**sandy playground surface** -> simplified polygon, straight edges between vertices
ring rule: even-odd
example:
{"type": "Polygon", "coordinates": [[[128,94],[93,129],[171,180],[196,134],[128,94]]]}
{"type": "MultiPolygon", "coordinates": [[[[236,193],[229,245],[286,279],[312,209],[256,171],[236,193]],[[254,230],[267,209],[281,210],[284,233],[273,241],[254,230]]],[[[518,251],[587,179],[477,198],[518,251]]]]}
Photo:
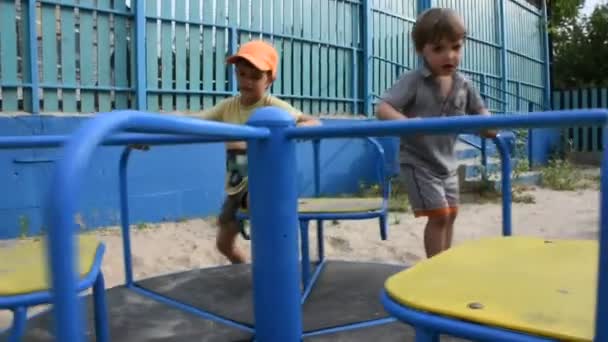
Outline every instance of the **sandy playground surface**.
{"type": "MultiPolygon", "coordinates": [[[[207,218],[134,227],[132,233],[133,262],[135,277],[140,279],[160,274],[223,264],[227,263],[215,248],[215,232],[214,218],[207,218]]],[[[376,261],[393,263],[412,264],[424,258],[423,237],[424,219],[415,219],[411,213],[390,213],[389,241],[380,241],[377,220],[326,222],[326,253],[330,259],[376,261]]],[[[597,239],[599,194],[596,188],[572,191],[556,191],[540,188],[534,188],[527,191],[535,198],[535,203],[513,203],[513,234],[570,239],[597,239]]],[[[454,244],[482,237],[499,235],[501,231],[501,205],[496,203],[472,203],[463,203],[455,228],[454,244]]],[[[107,245],[103,268],[107,288],[123,283],[123,273],[121,239],[117,226],[95,232],[107,245]]],[[[8,313],[0,311],[0,329],[8,325],[12,316],[8,313]]],[[[249,253],[249,242],[241,239],[238,244],[249,253]]],[[[314,234],[315,230],[311,229],[311,243],[315,241],[314,234]]]]}

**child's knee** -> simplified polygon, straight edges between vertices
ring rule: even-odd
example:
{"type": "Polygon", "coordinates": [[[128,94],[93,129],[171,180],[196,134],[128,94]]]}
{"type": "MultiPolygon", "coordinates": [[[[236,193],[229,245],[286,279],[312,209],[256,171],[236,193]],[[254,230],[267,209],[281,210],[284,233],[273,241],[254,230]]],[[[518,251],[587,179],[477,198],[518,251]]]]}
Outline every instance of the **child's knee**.
{"type": "Polygon", "coordinates": [[[429,225],[435,228],[439,229],[443,229],[447,228],[450,224],[452,224],[455,218],[454,216],[453,218],[451,213],[441,213],[443,214],[433,215],[428,217],[428,221],[429,225]]]}

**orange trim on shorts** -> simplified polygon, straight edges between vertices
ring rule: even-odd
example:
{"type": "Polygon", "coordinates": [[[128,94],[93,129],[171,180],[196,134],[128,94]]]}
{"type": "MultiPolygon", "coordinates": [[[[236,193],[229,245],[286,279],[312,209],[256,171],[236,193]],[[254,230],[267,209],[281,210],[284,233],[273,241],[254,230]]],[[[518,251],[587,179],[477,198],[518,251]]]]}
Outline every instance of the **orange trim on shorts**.
{"type": "Polygon", "coordinates": [[[458,209],[457,207],[444,207],[446,208],[442,208],[427,210],[422,210],[414,211],[415,218],[416,217],[420,217],[424,216],[431,217],[441,216],[445,216],[457,213],[458,209]]]}

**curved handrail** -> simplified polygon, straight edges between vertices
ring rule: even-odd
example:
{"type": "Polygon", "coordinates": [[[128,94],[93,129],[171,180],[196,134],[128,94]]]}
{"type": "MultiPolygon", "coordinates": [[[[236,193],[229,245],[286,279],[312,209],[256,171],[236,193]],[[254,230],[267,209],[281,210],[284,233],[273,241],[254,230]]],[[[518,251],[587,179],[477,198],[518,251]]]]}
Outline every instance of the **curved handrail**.
{"type": "MultiPolygon", "coordinates": [[[[384,201],[383,205],[386,206],[386,200],[387,202],[390,191],[389,185],[386,180],[385,162],[386,162],[384,149],[377,139],[370,137],[357,137],[364,140],[375,148],[376,158],[382,162],[377,163],[378,166],[376,172],[381,186],[383,199],[384,201]]],[[[313,139],[313,156],[314,178],[315,196],[320,196],[320,144],[322,139],[313,139]]]]}
{"type": "Polygon", "coordinates": [[[72,318],[54,320],[58,341],[81,341],[83,337],[83,322],[76,294],[75,282],[70,280],[76,279],[74,266],[77,243],[73,238],[74,226],[73,220],[81,181],[96,148],[113,133],[135,128],[154,133],[184,134],[190,136],[197,135],[220,141],[268,138],[270,133],[269,129],[219,123],[189,118],[175,117],[132,111],[117,112],[100,114],[86,122],[75,132],[65,144],[62,156],[58,161],[52,178],[47,209],[45,217],[49,221],[48,254],[50,260],[54,310],[56,317],[72,318]]]}

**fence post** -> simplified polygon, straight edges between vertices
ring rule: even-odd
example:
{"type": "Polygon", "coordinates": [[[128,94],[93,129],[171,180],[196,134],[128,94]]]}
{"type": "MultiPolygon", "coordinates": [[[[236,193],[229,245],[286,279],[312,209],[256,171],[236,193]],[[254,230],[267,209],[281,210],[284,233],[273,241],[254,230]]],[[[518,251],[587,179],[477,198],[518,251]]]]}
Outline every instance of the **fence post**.
{"type": "MultiPolygon", "coordinates": [[[[487,139],[482,136],[481,137],[481,163],[483,167],[484,177],[484,179],[487,173],[487,139]]],[[[486,79],[485,74],[481,74],[480,77],[480,92],[483,99],[486,104],[486,107],[489,107],[487,103],[486,86],[486,79]]]]}
{"type": "Polygon", "coordinates": [[[293,175],[297,174],[296,142],[286,136],[286,128],[296,126],[293,118],[282,109],[265,107],[254,112],[248,124],[253,126],[269,128],[270,136],[264,139],[253,139],[248,141],[249,184],[251,221],[252,273],[254,294],[253,298],[255,329],[255,339],[259,341],[277,341],[294,342],[302,340],[302,312],[300,300],[300,278],[298,239],[297,184],[293,175]],[[267,191],[273,187],[276,191],[267,191]]]}
{"type": "Polygon", "coordinates": [[[544,81],[543,104],[543,110],[550,108],[551,98],[550,66],[549,61],[549,44],[548,27],[549,25],[547,11],[547,0],[542,0],[542,16],[543,28],[542,32],[543,36],[543,42],[544,64],[544,81]]]}
{"type": "MultiPolygon", "coordinates": [[[[417,0],[417,7],[416,11],[417,15],[419,15],[426,10],[430,8],[431,8],[431,0],[417,0]]],[[[417,66],[419,67],[423,66],[424,62],[422,56],[418,55],[416,60],[417,62],[417,66]]]]}
{"type": "MultiPolygon", "coordinates": [[[[232,25],[229,30],[230,37],[229,38],[229,49],[228,54],[229,56],[234,54],[237,52],[238,44],[237,40],[238,34],[238,28],[232,25]]],[[[235,69],[235,65],[231,63],[229,70],[230,70],[229,87],[233,95],[236,95],[238,92],[238,87],[236,79],[235,69]]]]}
{"type": "Polygon", "coordinates": [[[358,104],[359,96],[358,92],[359,82],[358,75],[359,67],[357,63],[357,59],[358,53],[357,49],[354,46],[351,50],[352,57],[351,60],[351,69],[352,77],[351,88],[352,104],[351,102],[352,109],[351,107],[352,114],[359,115],[359,108],[358,104]]]}
{"type": "Polygon", "coordinates": [[[38,67],[37,31],[36,22],[36,0],[28,0],[28,12],[27,16],[28,20],[28,28],[29,34],[28,38],[29,58],[30,77],[31,93],[31,105],[33,114],[39,114],[40,112],[39,88],[38,67]]]}
{"type": "Polygon", "coordinates": [[[131,67],[136,67],[136,77],[137,81],[136,86],[136,95],[137,109],[146,111],[147,107],[146,95],[147,97],[146,80],[146,23],[145,4],[145,0],[136,0],[135,11],[135,19],[136,25],[135,29],[136,35],[135,43],[136,63],[138,65],[131,67]]]}
{"type": "Polygon", "coordinates": [[[501,79],[503,94],[502,92],[503,108],[503,112],[506,113],[507,109],[507,98],[506,94],[507,90],[508,77],[507,60],[507,50],[506,27],[506,19],[505,15],[506,9],[505,0],[499,0],[499,21],[500,25],[501,47],[501,63],[502,79],[501,79]]]}
{"type": "Polygon", "coordinates": [[[371,0],[363,0],[363,6],[362,17],[361,21],[363,25],[362,29],[363,45],[363,80],[364,90],[363,88],[364,114],[368,117],[372,115],[372,98],[373,94],[372,87],[372,69],[371,67],[373,51],[372,50],[373,46],[372,37],[373,32],[372,23],[372,11],[371,0]]]}

